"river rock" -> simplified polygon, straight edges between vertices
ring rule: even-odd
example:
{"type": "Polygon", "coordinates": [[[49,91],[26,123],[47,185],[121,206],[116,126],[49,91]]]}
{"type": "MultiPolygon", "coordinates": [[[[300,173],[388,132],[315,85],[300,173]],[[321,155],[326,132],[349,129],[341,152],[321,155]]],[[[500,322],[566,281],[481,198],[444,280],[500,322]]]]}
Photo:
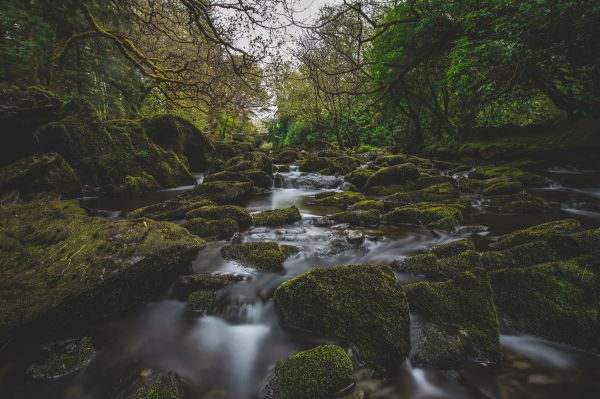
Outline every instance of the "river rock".
{"type": "Polygon", "coordinates": [[[393,184],[404,184],[408,182],[411,182],[419,177],[419,172],[416,166],[411,163],[406,163],[382,168],[370,176],[365,185],[366,189],[377,186],[385,186],[393,184]]]}
{"type": "Polygon", "coordinates": [[[384,204],[388,207],[396,207],[421,202],[439,202],[452,201],[458,199],[459,193],[455,185],[448,183],[440,183],[442,184],[437,184],[418,190],[412,191],[400,192],[389,196],[384,199],[384,204]]]}
{"type": "Polygon", "coordinates": [[[52,192],[69,195],[74,195],[81,192],[82,187],[78,175],[64,159],[59,154],[53,153],[47,154],[36,154],[0,168],[0,193],[13,189],[17,189],[24,194],[35,192],[52,192]]]}
{"type": "Polygon", "coordinates": [[[397,283],[395,275],[389,267],[376,265],[355,265],[351,266],[318,267],[285,282],[278,287],[273,296],[275,307],[281,323],[286,327],[309,332],[350,343],[357,349],[358,356],[365,361],[385,366],[401,363],[408,355],[409,347],[409,313],[405,295],[402,289],[397,283]]]}
{"type": "Polygon", "coordinates": [[[331,398],[336,393],[352,383],[352,374],[353,368],[351,360],[343,349],[334,345],[322,345],[315,348],[297,353],[277,363],[273,371],[266,379],[258,397],[262,399],[302,399],[306,398],[323,399],[331,398]]]}
{"type": "Polygon", "coordinates": [[[337,222],[348,223],[352,225],[358,226],[362,226],[373,227],[378,225],[380,221],[380,211],[375,209],[371,209],[369,210],[346,211],[337,213],[331,216],[332,219],[337,222]]]}
{"type": "Polygon", "coordinates": [[[41,200],[0,208],[0,216],[4,223],[0,231],[0,270],[3,276],[1,284],[3,294],[0,298],[0,339],[7,339],[23,329],[55,329],[96,319],[105,315],[132,308],[141,302],[155,298],[179,275],[188,270],[190,263],[205,244],[203,240],[190,234],[183,228],[169,223],[152,221],[148,219],[117,221],[87,216],[75,201],[47,201],[41,200]]]}
{"type": "Polygon", "coordinates": [[[28,367],[28,371],[34,379],[38,379],[55,380],[72,374],[84,368],[94,360],[96,353],[91,338],[87,337],[80,337],[69,339],[46,343],[40,347],[41,353],[39,358],[32,364],[28,367]]]}
{"type": "Polygon", "coordinates": [[[208,206],[199,207],[192,209],[185,214],[186,219],[202,218],[208,220],[220,221],[227,218],[232,219],[241,227],[248,227],[252,222],[252,217],[246,209],[242,207],[233,205],[224,205],[220,206],[214,205],[206,205],[208,206]]]}
{"type": "Polygon", "coordinates": [[[300,251],[297,247],[288,245],[280,245],[275,242],[248,242],[239,244],[230,244],[225,246],[221,249],[221,253],[224,258],[236,261],[247,267],[255,268],[259,270],[270,271],[274,272],[282,270],[284,261],[290,256],[300,251]]]}
{"type": "Polygon", "coordinates": [[[418,203],[407,206],[398,207],[387,213],[382,216],[382,221],[387,224],[398,225],[412,224],[421,225],[430,228],[437,228],[447,230],[452,230],[457,227],[463,220],[462,211],[464,208],[462,205],[454,204],[418,203]]]}
{"type": "Polygon", "coordinates": [[[481,269],[474,271],[470,271],[460,274],[452,280],[444,282],[421,282],[409,285],[407,289],[408,300],[412,311],[423,316],[428,322],[463,330],[466,336],[466,353],[476,360],[486,362],[496,362],[500,360],[501,356],[499,337],[499,325],[489,280],[481,269]]]}
{"type": "Polygon", "coordinates": [[[331,191],[329,192],[325,192],[319,193],[315,195],[315,199],[312,203],[316,205],[329,206],[334,206],[342,208],[346,208],[357,202],[367,200],[363,194],[357,192],[345,191],[341,192],[331,191]]]}
{"type": "Polygon", "coordinates": [[[129,380],[129,385],[117,392],[114,397],[118,399],[184,399],[184,391],[182,382],[178,375],[174,372],[170,372],[150,369],[144,369],[135,377],[129,380]]]}
{"type": "Polygon", "coordinates": [[[281,226],[286,224],[290,224],[302,220],[301,215],[299,210],[294,206],[284,209],[277,209],[266,211],[261,212],[256,214],[252,216],[252,223],[257,226],[281,226]]]}

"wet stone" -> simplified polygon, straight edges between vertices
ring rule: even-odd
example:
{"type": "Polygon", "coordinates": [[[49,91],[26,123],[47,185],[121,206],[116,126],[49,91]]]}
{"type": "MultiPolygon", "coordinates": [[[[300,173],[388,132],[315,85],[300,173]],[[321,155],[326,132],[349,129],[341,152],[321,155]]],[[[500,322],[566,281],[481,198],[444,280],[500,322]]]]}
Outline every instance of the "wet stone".
{"type": "Polygon", "coordinates": [[[40,347],[41,353],[40,357],[32,364],[28,367],[28,371],[34,379],[54,380],[74,373],[84,368],[94,360],[96,353],[91,338],[87,337],[80,337],[78,338],[68,339],[44,344],[40,347]]]}

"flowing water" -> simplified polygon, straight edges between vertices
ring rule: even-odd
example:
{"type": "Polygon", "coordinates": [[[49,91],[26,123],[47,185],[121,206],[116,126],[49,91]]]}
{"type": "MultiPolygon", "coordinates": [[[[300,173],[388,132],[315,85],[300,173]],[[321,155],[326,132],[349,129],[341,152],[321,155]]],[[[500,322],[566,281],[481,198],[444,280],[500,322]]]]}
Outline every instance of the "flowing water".
{"type": "MultiPolygon", "coordinates": [[[[243,274],[249,277],[223,290],[223,304],[214,315],[195,317],[186,312],[185,305],[168,292],[159,300],[142,306],[126,315],[100,322],[87,331],[99,349],[96,358],[85,368],[72,376],[51,382],[32,381],[26,378],[26,368],[35,354],[35,347],[19,350],[17,355],[0,360],[0,397],[10,397],[16,386],[27,393],[23,397],[66,398],[104,398],[121,379],[135,370],[156,369],[174,371],[184,380],[187,398],[254,398],[261,381],[277,361],[295,352],[327,341],[286,332],[279,326],[270,296],[279,283],[319,265],[374,263],[388,263],[444,242],[469,236],[482,248],[499,235],[524,227],[561,217],[575,216],[589,226],[598,226],[600,214],[594,208],[599,190],[573,190],[557,185],[538,190],[538,194],[563,203],[563,207],[554,214],[531,216],[501,214],[479,206],[473,207],[464,221],[467,226],[452,234],[413,227],[400,228],[385,226],[361,229],[366,239],[359,245],[337,246],[347,226],[318,227],[315,220],[338,209],[310,205],[315,194],[323,190],[342,189],[345,183],[341,178],[314,174],[304,175],[292,168],[269,194],[252,199],[245,205],[250,212],[296,205],[302,213],[302,222],[278,228],[252,228],[242,234],[246,241],[270,240],[298,246],[301,250],[285,262],[285,273],[275,274],[246,269],[221,257],[219,250],[227,242],[210,242],[193,263],[193,270],[243,274]]],[[[357,371],[357,386],[367,387],[378,398],[600,398],[600,359],[595,355],[535,337],[516,335],[504,330],[501,339],[504,357],[501,363],[493,367],[468,363],[455,372],[413,367],[408,360],[382,380],[366,369],[357,371]]],[[[103,210],[107,217],[118,218],[122,212],[172,197],[192,187],[182,187],[149,194],[116,198],[90,198],[82,200],[85,206],[103,210]]],[[[415,276],[399,275],[401,283],[415,281],[415,276]]],[[[199,183],[204,175],[197,175],[199,183]]]]}

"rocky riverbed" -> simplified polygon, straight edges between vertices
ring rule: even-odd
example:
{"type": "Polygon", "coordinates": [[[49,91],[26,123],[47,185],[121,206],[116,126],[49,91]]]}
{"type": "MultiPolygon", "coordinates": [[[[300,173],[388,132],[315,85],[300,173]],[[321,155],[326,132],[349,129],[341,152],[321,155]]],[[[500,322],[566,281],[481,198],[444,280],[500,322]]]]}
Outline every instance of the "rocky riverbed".
{"type": "MultiPolygon", "coordinates": [[[[47,109],[47,120],[35,122],[42,141],[32,152],[24,142],[20,159],[0,169],[1,214],[0,241],[0,392],[12,398],[366,398],[597,398],[600,394],[600,263],[600,172],[530,160],[484,165],[472,159],[450,162],[384,150],[350,154],[339,151],[259,150],[248,143],[209,143],[181,120],[168,116],[117,126],[91,122],[75,126],[75,116],[88,111],[84,105],[61,106],[40,94],[33,105],[47,109]],[[74,148],[75,128],[98,140],[112,134],[145,136],[144,148],[122,148],[127,164],[81,156],[74,148]],[[179,140],[171,141],[164,131],[177,132],[179,140]]],[[[12,125],[26,130],[17,113],[10,116],[12,125]]],[[[102,143],[110,152],[111,140],[102,143]]]]}

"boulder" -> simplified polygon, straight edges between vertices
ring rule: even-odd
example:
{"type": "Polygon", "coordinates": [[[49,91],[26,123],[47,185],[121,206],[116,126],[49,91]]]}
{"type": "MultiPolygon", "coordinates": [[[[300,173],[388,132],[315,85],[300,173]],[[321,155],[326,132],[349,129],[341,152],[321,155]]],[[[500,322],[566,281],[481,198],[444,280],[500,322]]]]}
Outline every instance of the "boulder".
{"type": "Polygon", "coordinates": [[[136,209],[128,213],[127,218],[147,218],[161,221],[168,220],[178,220],[183,219],[188,212],[194,209],[216,204],[214,202],[205,198],[201,198],[193,196],[184,196],[165,201],[159,203],[136,209]]]}
{"type": "Polygon", "coordinates": [[[367,200],[363,194],[357,192],[347,191],[338,192],[334,191],[329,191],[316,194],[315,199],[312,203],[316,205],[329,206],[334,206],[342,208],[346,208],[357,202],[367,200]]]}
{"type": "Polygon", "coordinates": [[[498,195],[485,197],[483,204],[497,209],[502,212],[510,213],[533,214],[547,213],[557,209],[557,206],[547,202],[543,198],[529,193],[524,192],[522,193],[507,195],[498,195]]]}
{"type": "Polygon", "coordinates": [[[186,221],[181,226],[187,229],[191,233],[205,239],[228,239],[239,230],[239,226],[236,220],[226,217],[222,219],[214,220],[208,220],[202,217],[198,217],[186,221]]]}
{"type": "Polygon", "coordinates": [[[188,233],[184,228],[168,223],[144,219],[117,221],[87,216],[75,201],[50,201],[41,200],[0,208],[0,216],[4,223],[0,231],[0,271],[2,275],[0,305],[0,339],[7,339],[22,330],[57,329],[98,319],[105,315],[129,309],[144,301],[153,299],[162,293],[177,276],[189,270],[190,263],[205,244],[203,240],[188,233]]]}
{"type": "Polygon", "coordinates": [[[138,375],[130,379],[128,387],[124,388],[121,392],[118,392],[113,396],[117,399],[184,399],[184,391],[182,382],[178,375],[174,372],[170,372],[146,369],[141,371],[138,375]]]}
{"type": "Polygon", "coordinates": [[[313,333],[352,344],[356,348],[358,356],[366,362],[384,366],[399,365],[408,355],[410,342],[409,333],[409,311],[404,292],[397,282],[392,270],[388,266],[370,265],[354,265],[350,266],[318,267],[281,284],[274,293],[273,299],[280,321],[285,327],[313,333]]]}
{"type": "Polygon", "coordinates": [[[486,166],[484,167],[478,167],[468,176],[472,178],[486,180],[494,178],[509,178],[520,182],[524,187],[543,187],[548,184],[548,180],[542,176],[513,167],[509,166],[486,166]]]}
{"type": "Polygon", "coordinates": [[[500,360],[501,356],[499,336],[499,325],[489,280],[482,270],[470,271],[461,274],[451,281],[431,283],[426,281],[413,284],[407,287],[408,300],[412,311],[423,316],[428,321],[439,325],[457,328],[464,331],[466,335],[466,351],[469,356],[479,361],[496,362],[500,360]]]}
{"type": "Polygon", "coordinates": [[[351,360],[343,349],[334,345],[322,345],[311,349],[299,352],[277,363],[272,373],[267,377],[259,395],[263,399],[302,399],[306,398],[323,399],[331,398],[336,393],[352,383],[353,364],[351,360]]]}
{"type": "Polygon", "coordinates": [[[404,184],[408,182],[411,182],[419,177],[419,172],[414,164],[409,163],[402,164],[386,167],[379,170],[369,177],[365,186],[368,188],[378,186],[385,186],[393,184],[404,184]]]}
{"type": "Polygon", "coordinates": [[[81,192],[81,184],[78,175],[64,159],[59,154],[53,153],[47,154],[36,154],[0,168],[0,194],[12,189],[16,189],[25,194],[35,192],[53,192],[66,195],[75,195],[81,192]]]}
{"type": "Polygon", "coordinates": [[[294,223],[301,220],[301,215],[299,210],[294,206],[284,209],[275,209],[267,211],[260,212],[252,216],[252,223],[257,226],[280,226],[294,223]]]}
{"type": "Polygon", "coordinates": [[[39,355],[33,363],[28,368],[29,374],[35,379],[56,380],[74,373],[83,369],[93,361],[96,355],[93,343],[90,337],[86,336],[45,343],[41,345],[39,355]]]}
{"type": "Polygon", "coordinates": [[[252,217],[245,208],[233,205],[209,205],[207,206],[195,208],[185,214],[185,219],[190,219],[201,218],[209,220],[214,220],[233,219],[241,227],[248,227],[252,222],[252,217]]]}
{"type": "Polygon", "coordinates": [[[580,222],[574,219],[565,219],[563,220],[549,222],[523,229],[504,235],[494,244],[494,249],[503,249],[529,242],[550,238],[554,236],[578,232],[582,230],[582,226],[580,222]]]}
{"type": "Polygon", "coordinates": [[[396,207],[421,202],[437,202],[452,201],[458,199],[459,193],[454,184],[446,183],[441,183],[418,190],[401,192],[385,197],[384,204],[389,207],[396,207]]]}
{"type": "Polygon", "coordinates": [[[355,210],[369,210],[373,209],[377,210],[382,211],[384,207],[384,203],[380,201],[374,200],[364,200],[355,203],[351,205],[350,209],[355,210]]]}
{"type": "Polygon", "coordinates": [[[468,250],[475,250],[475,245],[471,240],[467,239],[462,239],[454,241],[435,246],[431,249],[431,253],[433,253],[436,257],[441,258],[445,258],[453,256],[458,255],[468,250]]]}
{"type": "Polygon", "coordinates": [[[192,194],[204,196],[209,199],[222,204],[236,203],[244,200],[248,198],[252,191],[253,185],[251,182],[232,181],[212,181],[208,182],[204,182],[193,189],[192,194]]]}
{"type": "Polygon", "coordinates": [[[363,211],[364,210],[353,211],[349,211],[339,212],[331,216],[335,222],[348,223],[352,225],[361,226],[378,226],[380,219],[380,211],[375,209],[363,211]]]}
{"type": "Polygon", "coordinates": [[[359,168],[345,175],[344,179],[348,182],[361,189],[365,186],[370,176],[376,172],[376,169],[366,168],[359,168]]]}
{"type": "Polygon", "coordinates": [[[387,213],[382,216],[382,221],[387,224],[398,225],[413,224],[422,225],[428,228],[437,228],[447,230],[453,230],[463,221],[462,211],[464,207],[460,205],[451,204],[417,203],[408,206],[398,207],[387,213]]]}
{"type": "Polygon", "coordinates": [[[492,179],[485,181],[485,186],[481,189],[481,194],[485,196],[507,195],[516,194],[522,192],[524,188],[520,181],[509,178],[498,178],[496,179],[492,179]]]}
{"type": "Polygon", "coordinates": [[[233,260],[238,262],[242,265],[260,270],[275,272],[283,269],[283,264],[286,259],[300,250],[297,247],[288,245],[280,245],[274,242],[247,242],[249,243],[232,244],[226,245],[221,249],[221,253],[224,258],[233,260]]]}
{"type": "Polygon", "coordinates": [[[279,164],[290,164],[294,162],[299,159],[299,156],[297,152],[293,150],[285,150],[280,152],[273,155],[272,158],[274,163],[279,164]]]}

